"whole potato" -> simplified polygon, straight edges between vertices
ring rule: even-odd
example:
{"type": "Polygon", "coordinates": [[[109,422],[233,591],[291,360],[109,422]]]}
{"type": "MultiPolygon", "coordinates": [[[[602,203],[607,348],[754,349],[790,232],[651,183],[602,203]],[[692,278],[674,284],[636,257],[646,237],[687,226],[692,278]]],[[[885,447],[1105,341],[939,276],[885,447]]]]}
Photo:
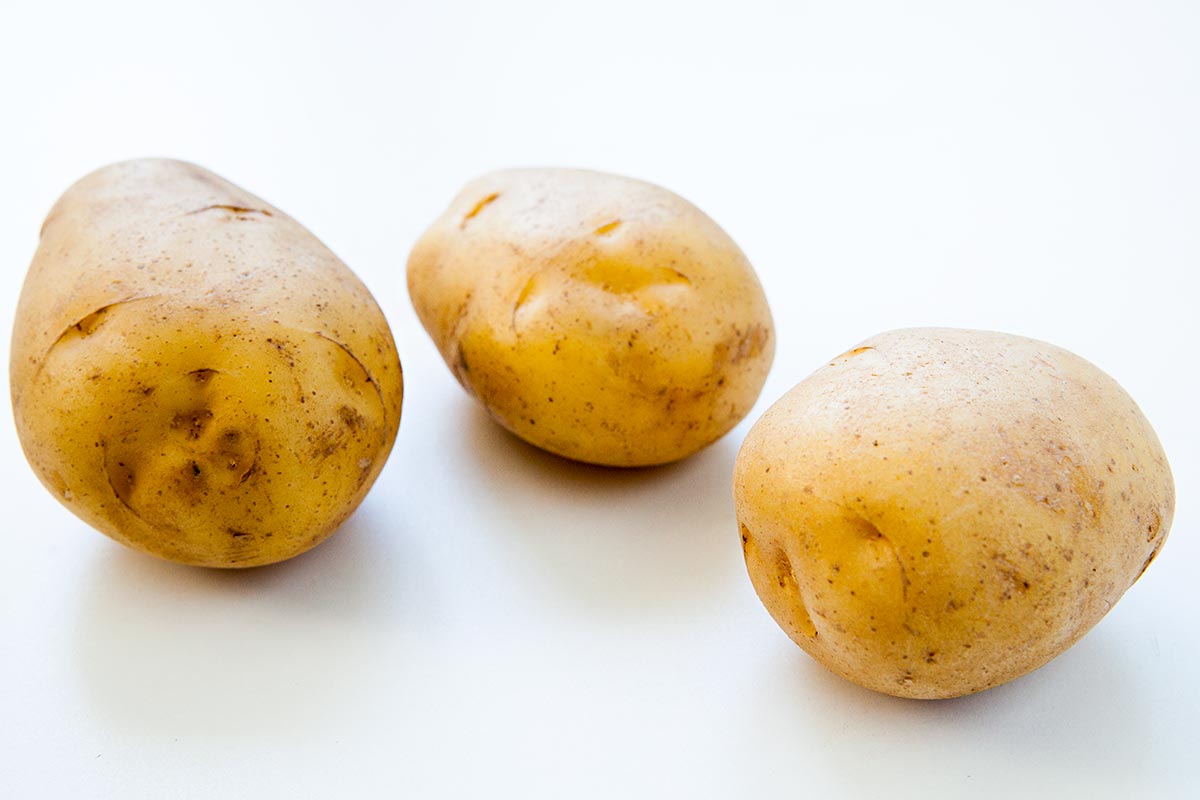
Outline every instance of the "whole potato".
{"type": "Polygon", "coordinates": [[[1034,670],[1062,652],[1095,625],[1155,558],[1168,534],[1174,510],[1174,488],[1169,466],[1155,433],[1134,402],[1111,377],[1072,353],[1045,343],[995,332],[916,328],[881,334],[840,356],[803,381],[767,411],[748,434],[735,465],[734,494],[748,571],[760,599],[787,634],[828,669],[865,687],[901,697],[944,698],[979,692],[1034,670]]]}
{"type": "Polygon", "coordinates": [[[75,514],[118,541],[157,556],[191,565],[246,567],[287,559],[321,542],[356,508],[379,473],[397,436],[402,396],[401,367],[388,325],[368,290],[329,250],[294,220],[245,191],[194,165],[170,160],[139,160],[108,166],[81,179],[62,196],[47,217],[17,308],[10,362],[11,401],[22,446],[39,479],[75,514]]]}
{"type": "Polygon", "coordinates": [[[408,283],[414,307],[454,374],[500,424],[532,444],[571,459],[610,466],[645,466],[681,459],[712,443],[737,423],[755,402],[773,358],[774,340],[770,311],[753,269],[737,246],[715,223],[690,203],[660,187],[623,177],[581,170],[525,169],[491,173],[469,184],[416,244],[408,263],[408,283]]]}

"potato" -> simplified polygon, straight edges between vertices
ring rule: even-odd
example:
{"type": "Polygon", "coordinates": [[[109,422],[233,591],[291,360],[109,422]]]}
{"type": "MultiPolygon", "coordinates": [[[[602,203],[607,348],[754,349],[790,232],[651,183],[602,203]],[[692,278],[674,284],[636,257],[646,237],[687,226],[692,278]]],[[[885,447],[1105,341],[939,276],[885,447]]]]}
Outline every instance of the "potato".
{"type": "Polygon", "coordinates": [[[408,262],[408,284],[415,309],[455,376],[501,425],[540,448],[581,462],[627,467],[659,464],[687,457],[722,436],[746,414],[756,399],[772,361],[775,338],[766,299],[751,265],[727,234],[693,205],[660,187],[623,177],[581,170],[524,169],[491,173],[469,184],[417,243],[408,262]]]}
{"type": "Polygon", "coordinates": [[[1087,361],[1050,344],[1001,333],[946,329],[915,329],[883,333],[838,357],[793,388],[754,425],[736,458],[734,493],[747,566],[757,593],[774,618],[796,643],[831,671],[871,689],[901,697],[944,698],[979,692],[1036,669],[1063,651],[1095,625],[1155,558],[1168,534],[1174,510],[1173,480],[1161,444],[1139,408],[1114,380],[1087,361]]]}
{"type": "Polygon", "coordinates": [[[401,368],[389,328],[368,290],[326,247],[290,217],[208,171],[176,160],[139,160],[108,166],[81,179],[60,198],[47,219],[19,301],[11,349],[10,380],[15,420],[25,454],[41,481],[76,515],[118,541],[161,558],[194,565],[244,568],[289,558],[324,540],[360,503],[382,468],[397,434],[402,398],[401,368]]]}

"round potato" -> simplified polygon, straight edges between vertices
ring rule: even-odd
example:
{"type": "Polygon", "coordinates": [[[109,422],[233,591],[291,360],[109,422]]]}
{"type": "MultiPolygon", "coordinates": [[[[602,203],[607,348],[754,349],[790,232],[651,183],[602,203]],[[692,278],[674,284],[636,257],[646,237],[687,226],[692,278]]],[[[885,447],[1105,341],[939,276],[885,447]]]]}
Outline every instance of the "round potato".
{"type": "Polygon", "coordinates": [[[790,637],[828,669],[867,688],[907,698],[944,698],[979,692],[1034,670],[1066,649],[1099,621],[1153,560],[1167,536],[1174,510],[1174,484],[1162,447],[1141,411],[1113,379],[1083,359],[1052,345],[1007,334],[953,329],[915,329],[884,333],[843,354],[792,389],[754,425],[742,447],[735,466],[734,495],[748,571],[760,599],[790,637]]]}
{"type": "Polygon", "coordinates": [[[140,160],[112,165],[86,176],[67,191],[49,214],[21,295],[13,335],[10,377],[14,415],[22,446],[36,474],[58,499],[85,521],[124,544],[167,559],[194,565],[242,568],[287,559],[321,542],[358,506],[382,468],[397,435],[402,399],[401,369],[389,327],[368,290],[325,246],[281,211],[201,168],[178,161],[140,160]]]}
{"type": "Polygon", "coordinates": [[[632,179],[582,170],[527,169],[492,173],[469,184],[416,244],[408,263],[408,284],[414,307],[453,373],[501,425],[538,447],[578,461],[624,467],[662,464],[690,455],[722,436],[748,412],[760,392],[773,356],[774,338],[769,308],[754,271],[734,242],[694,205],[659,187],[632,179]]]}

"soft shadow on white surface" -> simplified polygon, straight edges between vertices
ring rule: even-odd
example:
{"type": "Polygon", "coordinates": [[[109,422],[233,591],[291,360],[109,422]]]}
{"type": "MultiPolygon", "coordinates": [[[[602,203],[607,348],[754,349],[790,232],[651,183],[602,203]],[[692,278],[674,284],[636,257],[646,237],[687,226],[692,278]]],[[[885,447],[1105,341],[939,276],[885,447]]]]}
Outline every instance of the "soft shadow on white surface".
{"type": "Polygon", "coordinates": [[[742,565],[733,507],[731,483],[738,438],[731,434],[692,457],[664,466],[639,469],[608,468],[578,463],[546,453],[513,436],[476,408],[464,411],[461,461],[480,473],[475,481],[491,495],[487,506],[501,518],[489,521],[489,535],[506,539],[501,544],[522,568],[526,579],[536,581],[552,602],[568,602],[577,613],[618,619],[636,615],[671,614],[720,601],[730,579],[738,575],[742,565]]]}
{"type": "MultiPolygon", "coordinates": [[[[846,796],[875,797],[897,788],[893,775],[909,775],[906,786],[915,787],[911,777],[916,772],[930,796],[963,796],[958,793],[1004,785],[1029,788],[1036,797],[1038,785],[1089,787],[1106,796],[1135,791],[1140,780],[1152,780],[1162,764],[1152,764],[1149,748],[1129,746],[1152,741],[1153,708],[1129,649],[1135,645],[1097,630],[1041,670],[977,695],[938,701],[905,700],[872,692],[833,675],[797,649],[792,656],[765,657],[758,691],[770,695],[780,710],[767,719],[741,720],[743,726],[773,728],[771,738],[781,751],[798,756],[815,748],[828,774],[841,777],[846,796]],[[806,747],[791,746],[806,739],[806,747]]],[[[760,709],[767,705],[760,698],[749,706],[760,709]]]]}
{"type": "Polygon", "coordinates": [[[164,562],[115,545],[102,552],[81,589],[76,631],[75,656],[84,708],[129,732],[154,737],[172,734],[208,734],[239,739],[335,719],[344,704],[357,698],[363,663],[369,663],[381,638],[396,630],[418,639],[435,615],[417,613],[415,598],[428,607],[434,599],[422,579],[423,571],[403,549],[402,524],[365,505],[322,545],[285,563],[239,571],[193,568],[164,562]]]}

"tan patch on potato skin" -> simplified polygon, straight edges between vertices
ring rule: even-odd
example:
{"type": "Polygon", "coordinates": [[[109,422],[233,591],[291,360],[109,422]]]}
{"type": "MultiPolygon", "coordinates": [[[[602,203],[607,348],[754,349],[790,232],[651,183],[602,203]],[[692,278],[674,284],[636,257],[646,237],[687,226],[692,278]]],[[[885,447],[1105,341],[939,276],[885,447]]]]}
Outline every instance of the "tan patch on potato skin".
{"type": "Polygon", "coordinates": [[[1074,643],[1108,611],[1160,550],[1174,513],[1174,487],[1166,457],[1152,428],[1130,397],[1109,377],[1087,361],[1052,345],[1006,334],[945,329],[914,329],[881,334],[829,363],[786,394],[755,425],[742,446],[735,468],[734,495],[744,539],[752,531],[756,553],[784,551],[793,569],[797,588],[780,591],[775,567],[747,551],[747,570],[769,612],[801,647],[832,671],[869,688],[902,697],[939,698],[979,692],[1036,669],[1074,643]],[[871,528],[887,539],[887,548],[869,534],[871,528]],[[809,623],[816,635],[797,635],[809,623]]]}
{"type": "Polygon", "coordinates": [[[402,396],[401,369],[389,328],[368,290],[319,241],[286,215],[211,173],[181,161],[143,160],[114,165],[87,176],[64,194],[48,217],[18,305],[10,372],[14,411],[23,448],[39,477],[81,518],[119,541],[165,559],[204,566],[247,567],[286,559],[322,541],[355,509],[382,467],[397,434],[402,396]]]}
{"type": "Polygon", "coordinates": [[[492,417],[525,440],[567,458],[614,466],[641,466],[668,462],[690,455],[723,435],[751,409],[774,357],[774,332],[765,297],[751,266],[729,237],[696,207],[661,188],[635,180],[586,171],[546,169],[497,172],[471,183],[415,245],[408,264],[408,283],[415,310],[459,382],[483,403],[492,417]]]}

